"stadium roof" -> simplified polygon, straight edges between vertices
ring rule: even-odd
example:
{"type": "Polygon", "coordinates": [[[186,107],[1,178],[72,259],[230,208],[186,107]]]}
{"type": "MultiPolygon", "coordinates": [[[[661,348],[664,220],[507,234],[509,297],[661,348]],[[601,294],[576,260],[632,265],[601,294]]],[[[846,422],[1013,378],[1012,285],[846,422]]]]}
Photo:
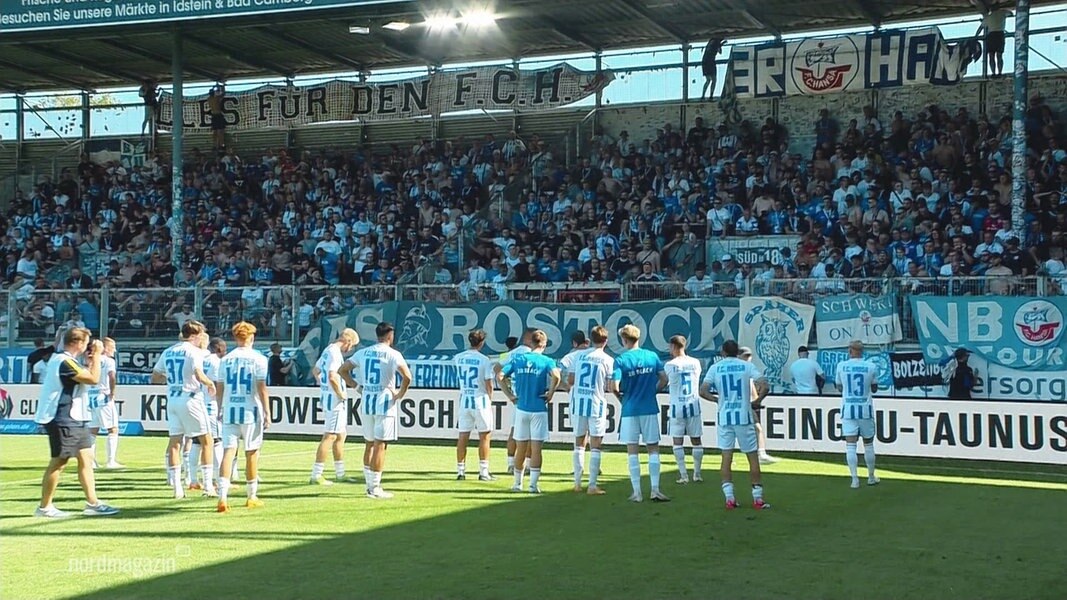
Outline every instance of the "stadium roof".
{"type": "MultiPolygon", "coordinates": [[[[676,44],[689,41],[699,44],[712,37],[735,38],[822,30],[959,16],[977,12],[970,0],[662,0],[520,0],[498,3],[496,25],[477,32],[433,32],[418,24],[440,11],[456,11],[452,3],[399,1],[372,5],[266,15],[23,33],[0,33],[0,91],[32,91],[66,89],[97,89],[135,85],[149,79],[164,83],[170,81],[172,33],[178,26],[183,33],[186,77],[197,81],[209,81],[305,75],[529,57],[676,44]],[[383,30],[382,25],[396,20],[416,24],[403,31],[383,30]],[[349,33],[352,26],[368,27],[367,35],[349,33]]],[[[1034,0],[1035,5],[1054,4],[1057,0],[1034,0]]]]}

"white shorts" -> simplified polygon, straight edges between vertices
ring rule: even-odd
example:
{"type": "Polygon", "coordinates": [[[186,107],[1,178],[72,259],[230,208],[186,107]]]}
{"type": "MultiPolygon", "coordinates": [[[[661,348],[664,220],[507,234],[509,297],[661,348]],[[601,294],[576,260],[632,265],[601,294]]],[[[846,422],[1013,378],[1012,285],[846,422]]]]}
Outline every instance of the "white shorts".
{"type": "Polygon", "coordinates": [[[204,400],[201,394],[191,394],[183,392],[168,398],[167,414],[168,430],[171,436],[183,435],[190,438],[202,436],[209,433],[209,421],[204,400]]]}
{"type": "Polygon", "coordinates": [[[262,421],[257,421],[256,423],[248,424],[222,424],[222,444],[224,449],[237,448],[240,440],[244,440],[244,447],[246,452],[259,450],[262,445],[264,433],[264,429],[262,421]]]}
{"type": "Polygon", "coordinates": [[[719,449],[723,451],[731,451],[735,449],[735,446],[739,446],[741,451],[746,454],[757,451],[758,447],[758,436],[755,423],[747,425],[719,425],[717,428],[719,449]]]}
{"type": "Polygon", "coordinates": [[[343,404],[338,407],[326,413],[324,421],[324,433],[329,434],[338,434],[346,432],[347,428],[346,419],[347,407],[343,404]]]}
{"type": "Polygon", "coordinates": [[[458,424],[458,431],[461,433],[470,433],[476,430],[479,434],[492,431],[493,415],[492,407],[487,407],[482,409],[474,409],[466,408],[460,409],[458,424]]]}
{"type": "Polygon", "coordinates": [[[842,419],[842,433],[844,437],[858,436],[864,439],[872,439],[875,437],[876,429],[875,419],[842,419]]]}
{"type": "Polygon", "coordinates": [[[382,415],[362,415],[363,433],[365,441],[380,441],[389,442],[397,440],[398,436],[397,429],[397,418],[395,410],[388,414],[382,415]]]}
{"type": "Polygon", "coordinates": [[[605,416],[597,417],[575,416],[573,419],[573,426],[575,437],[579,437],[587,435],[600,438],[604,437],[607,427],[607,420],[605,416]]]}
{"type": "Polygon", "coordinates": [[[688,437],[693,438],[698,438],[702,436],[703,426],[703,421],[701,415],[697,415],[685,418],[669,418],[668,425],[670,436],[674,438],[688,437]]]}
{"type": "Polygon", "coordinates": [[[97,428],[105,430],[107,429],[118,428],[119,424],[118,414],[118,410],[114,402],[110,402],[91,409],[91,413],[90,428],[97,428]]]}
{"type": "Polygon", "coordinates": [[[544,442],[549,439],[548,424],[548,412],[529,412],[516,409],[514,420],[514,434],[513,436],[515,441],[535,441],[544,442]]]}
{"type": "Polygon", "coordinates": [[[642,442],[646,445],[659,444],[661,432],[658,413],[653,415],[626,416],[621,418],[619,437],[620,443],[629,444],[637,444],[642,442]]]}

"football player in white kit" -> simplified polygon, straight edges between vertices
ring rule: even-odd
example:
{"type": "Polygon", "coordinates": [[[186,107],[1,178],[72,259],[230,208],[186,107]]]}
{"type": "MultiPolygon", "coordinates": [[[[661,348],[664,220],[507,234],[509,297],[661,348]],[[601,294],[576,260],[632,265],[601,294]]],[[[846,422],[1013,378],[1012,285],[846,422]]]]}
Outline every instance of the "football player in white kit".
{"type": "Polygon", "coordinates": [[[262,445],[263,436],[270,423],[270,410],[266,382],[268,367],[267,358],[253,348],[256,330],[252,324],[242,321],[233,326],[232,331],[237,347],[222,359],[216,373],[218,406],[222,412],[222,443],[225,449],[219,478],[219,502],[216,511],[222,513],[229,512],[228,497],[231,486],[232,465],[235,461],[239,442],[243,440],[246,460],[247,491],[246,508],[261,508],[263,503],[258,497],[258,453],[262,445]]]}
{"type": "MultiPolygon", "coordinates": [[[[212,439],[212,448],[213,466],[216,477],[221,473],[220,466],[223,450],[221,442],[221,424],[217,406],[216,393],[209,393],[205,385],[204,390],[209,429],[209,434],[212,439]]],[[[219,363],[220,359],[226,352],[226,343],[220,338],[209,338],[204,334],[198,339],[197,346],[204,351],[203,366],[204,374],[213,381],[217,381],[219,363]]],[[[203,485],[198,480],[196,472],[196,462],[200,454],[199,441],[193,438],[188,460],[188,472],[190,476],[190,489],[197,490],[203,489],[203,485]]]]}
{"type": "Polygon", "coordinates": [[[842,432],[846,442],[846,457],[851,477],[851,488],[855,489],[859,488],[857,443],[859,438],[863,438],[865,463],[868,473],[868,485],[877,485],[880,481],[875,474],[875,458],[874,441],[876,430],[872,399],[872,394],[877,391],[878,366],[863,359],[864,347],[862,341],[854,340],[849,343],[849,358],[838,365],[836,382],[842,394],[842,406],[841,410],[842,432]]]}
{"type": "Polygon", "coordinates": [[[748,459],[754,508],[758,510],[770,509],[770,505],[764,501],[758,447],[758,438],[753,404],[766,395],[768,388],[757,366],[738,357],[740,350],[736,340],[726,340],[722,346],[723,359],[709,367],[700,389],[700,396],[718,404],[717,425],[719,447],[722,452],[722,489],[728,511],[737,508],[732,479],[732,459],[735,446],[739,446],[748,459]],[[757,394],[751,395],[754,388],[757,394]]]}
{"type": "Polygon", "coordinates": [[[614,359],[605,352],[608,339],[608,331],[598,324],[592,328],[589,335],[591,347],[568,355],[564,360],[573,355],[573,359],[567,367],[567,379],[570,390],[570,408],[576,440],[574,464],[575,474],[575,492],[582,492],[582,461],[586,437],[591,448],[588,488],[586,492],[590,495],[602,495],[606,492],[598,485],[601,463],[601,445],[607,426],[607,393],[616,391],[615,382],[612,378],[615,366],[614,359]]]}
{"type": "Polygon", "coordinates": [[[669,350],[672,358],[663,366],[668,380],[669,402],[669,414],[668,427],[673,440],[673,452],[678,466],[679,476],[677,483],[685,484],[690,481],[685,457],[684,438],[688,436],[692,445],[693,468],[693,481],[698,482],[702,481],[701,469],[704,452],[701,439],[703,427],[699,393],[699,384],[702,369],[699,360],[686,354],[687,340],[685,336],[676,335],[669,339],[669,350]]]}
{"type": "Polygon", "coordinates": [[[118,429],[119,425],[118,411],[115,401],[117,370],[115,359],[116,345],[112,338],[103,338],[103,354],[100,360],[101,373],[99,383],[90,387],[88,396],[91,419],[90,425],[93,442],[92,451],[94,459],[94,467],[98,467],[96,460],[96,440],[101,428],[107,432],[106,447],[107,460],[105,466],[109,469],[121,469],[125,467],[117,461],[117,453],[119,437],[118,429]]]}
{"type": "MultiPolygon", "coordinates": [[[[577,331],[571,336],[572,350],[561,359],[558,365],[560,370],[561,382],[559,390],[568,392],[568,398],[570,398],[570,386],[568,382],[568,374],[572,372],[575,367],[575,360],[581,354],[589,350],[589,341],[584,331],[577,331]]],[[[581,484],[584,472],[585,458],[585,450],[588,442],[586,434],[579,437],[576,433],[572,461],[575,485],[574,492],[582,491],[581,484]]],[[[573,415],[574,403],[570,401],[572,428],[575,420],[573,415]]]]}
{"type": "Polygon", "coordinates": [[[358,334],[353,329],[347,328],[341,332],[338,340],[328,345],[312,370],[312,377],[319,382],[322,408],[325,414],[324,432],[317,450],[309,483],[320,485],[333,485],[323,475],[327,451],[332,448],[336,480],[345,481],[344,450],[344,443],[347,436],[347,385],[339,370],[345,362],[344,355],[351,351],[359,342],[358,334]]]}
{"type": "Polygon", "coordinates": [[[459,408],[457,452],[457,480],[465,480],[467,446],[472,432],[477,430],[479,438],[478,452],[479,458],[479,481],[491,481],[495,479],[489,472],[489,456],[493,423],[492,397],[494,389],[493,382],[495,378],[490,359],[481,352],[487,335],[484,330],[473,330],[467,335],[470,345],[469,349],[456,355],[453,361],[456,367],[460,393],[457,403],[459,408]]]}
{"type": "Polygon", "coordinates": [[[364,458],[365,473],[367,477],[367,496],[376,499],[388,499],[393,497],[392,493],[382,490],[381,483],[388,443],[397,439],[397,407],[409,388],[412,378],[407,363],[401,354],[392,347],[395,329],[391,323],[381,322],[376,327],[377,344],[357,351],[349,360],[351,368],[360,387],[364,435],[366,443],[364,458]],[[400,375],[400,386],[396,388],[396,375],[400,375]]]}
{"type": "Polygon", "coordinates": [[[217,496],[214,487],[212,445],[204,396],[204,388],[213,395],[215,391],[214,384],[203,372],[204,352],[196,345],[200,337],[206,335],[204,325],[193,319],[184,323],[181,329],[182,341],[163,351],[153,370],[152,384],[166,383],[168,390],[167,414],[169,435],[168,454],[168,480],[172,482],[175,498],[185,498],[185,493],[181,482],[179,460],[183,436],[198,438],[201,446],[200,472],[204,485],[204,496],[217,496]]]}

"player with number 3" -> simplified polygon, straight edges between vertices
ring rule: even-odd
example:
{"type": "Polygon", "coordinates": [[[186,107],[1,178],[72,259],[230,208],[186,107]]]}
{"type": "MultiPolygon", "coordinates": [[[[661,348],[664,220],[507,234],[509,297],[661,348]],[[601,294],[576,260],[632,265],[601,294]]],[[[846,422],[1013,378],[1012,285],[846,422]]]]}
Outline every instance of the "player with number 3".
{"type": "Polygon", "coordinates": [[[871,395],[877,391],[878,367],[863,358],[864,347],[862,341],[854,340],[849,345],[849,359],[839,364],[836,377],[838,386],[842,393],[842,406],[841,410],[842,432],[846,442],[846,457],[851,477],[851,488],[856,489],[861,486],[858,476],[858,439],[862,436],[864,443],[864,456],[868,474],[868,485],[876,485],[880,482],[875,473],[875,458],[874,441],[876,428],[871,395]]]}

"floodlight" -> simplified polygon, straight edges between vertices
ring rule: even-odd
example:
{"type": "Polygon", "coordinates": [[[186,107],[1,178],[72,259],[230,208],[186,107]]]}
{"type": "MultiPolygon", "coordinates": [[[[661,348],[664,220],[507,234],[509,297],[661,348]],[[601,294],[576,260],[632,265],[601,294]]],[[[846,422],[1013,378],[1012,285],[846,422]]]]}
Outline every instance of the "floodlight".
{"type": "Polygon", "coordinates": [[[399,32],[405,30],[410,27],[410,23],[403,21],[393,21],[383,25],[383,28],[386,29],[399,32]]]}

